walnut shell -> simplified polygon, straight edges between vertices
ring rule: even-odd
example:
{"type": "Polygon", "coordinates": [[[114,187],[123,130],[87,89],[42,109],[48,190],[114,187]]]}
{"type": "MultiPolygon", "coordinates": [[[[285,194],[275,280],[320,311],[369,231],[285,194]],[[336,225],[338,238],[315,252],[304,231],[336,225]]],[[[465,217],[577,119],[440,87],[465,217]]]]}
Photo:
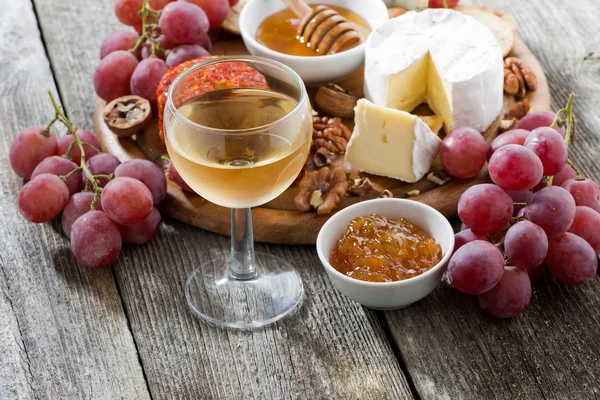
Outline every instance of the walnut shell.
{"type": "Polygon", "coordinates": [[[341,118],[354,118],[354,108],[357,104],[358,98],[354,96],[339,86],[334,84],[330,84],[328,85],[319,87],[315,97],[315,101],[318,108],[326,114],[341,118]]]}
{"type": "Polygon", "coordinates": [[[119,137],[127,137],[136,134],[146,127],[152,118],[151,106],[148,100],[136,95],[129,95],[115,99],[106,105],[104,109],[103,116],[105,122],[110,129],[119,137]]]}

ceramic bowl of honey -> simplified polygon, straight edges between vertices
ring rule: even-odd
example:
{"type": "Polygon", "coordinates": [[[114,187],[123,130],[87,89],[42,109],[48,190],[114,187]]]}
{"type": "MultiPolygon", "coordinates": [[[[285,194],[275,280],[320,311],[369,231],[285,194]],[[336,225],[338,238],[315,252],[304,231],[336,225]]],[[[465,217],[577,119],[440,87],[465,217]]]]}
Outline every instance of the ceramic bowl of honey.
{"type": "MultiPolygon", "coordinates": [[[[298,40],[296,30],[302,19],[293,14],[281,0],[251,0],[243,8],[239,18],[239,27],[245,46],[252,55],[265,57],[276,60],[288,66],[298,73],[306,85],[316,85],[335,82],[344,78],[363,65],[364,59],[366,36],[362,43],[334,54],[320,54],[309,48],[298,40]]],[[[315,2],[308,2],[311,6],[324,5],[332,8],[349,21],[363,27],[363,36],[374,30],[389,18],[385,4],[380,0],[319,0],[315,2]]]]}
{"type": "Polygon", "coordinates": [[[318,255],[334,287],[349,298],[371,308],[385,310],[403,308],[423,298],[432,292],[441,281],[454,246],[454,233],[451,225],[443,215],[432,207],[412,200],[390,198],[369,200],[352,205],[336,213],[324,224],[319,233],[316,245],[318,255]]]}

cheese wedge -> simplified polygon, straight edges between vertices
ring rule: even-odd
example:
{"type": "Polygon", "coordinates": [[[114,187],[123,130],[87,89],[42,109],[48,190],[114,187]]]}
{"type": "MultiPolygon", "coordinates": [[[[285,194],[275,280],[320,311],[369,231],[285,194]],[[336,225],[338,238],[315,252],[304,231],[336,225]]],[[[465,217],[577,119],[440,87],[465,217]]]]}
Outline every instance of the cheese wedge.
{"type": "Polygon", "coordinates": [[[355,108],[355,127],[351,138],[347,146],[345,158],[347,163],[360,170],[369,173],[398,179],[408,182],[416,182],[428,173],[440,147],[441,141],[420,118],[406,112],[394,109],[377,106],[365,99],[360,99],[355,108]]]}
{"type": "Polygon", "coordinates": [[[426,102],[435,114],[443,118],[446,131],[465,126],[471,127],[483,132],[488,128],[501,112],[503,104],[503,61],[502,52],[489,28],[470,17],[449,9],[430,9],[420,12],[409,12],[399,17],[386,21],[371,34],[366,45],[364,95],[375,104],[410,112],[420,104],[426,102]]]}

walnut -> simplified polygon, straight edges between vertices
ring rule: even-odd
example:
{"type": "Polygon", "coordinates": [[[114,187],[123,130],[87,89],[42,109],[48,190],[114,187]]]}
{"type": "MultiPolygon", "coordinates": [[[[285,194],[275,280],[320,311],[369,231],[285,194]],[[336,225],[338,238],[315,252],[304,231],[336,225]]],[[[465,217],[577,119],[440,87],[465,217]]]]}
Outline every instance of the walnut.
{"type": "Polygon", "coordinates": [[[334,208],[345,194],[348,188],[348,183],[346,174],[342,168],[336,168],[332,170],[328,167],[324,167],[319,170],[312,171],[303,178],[299,185],[299,191],[295,198],[295,204],[297,209],[304,212],[308,211],[312,208],[316,209],[318,215],[322,215],[329,214],[334,208]]]}
{"type": "Polygon", "coordinates": [[[383,190],[379,197],[380,198],[393,198],[393,194],[390,190],[386,189],[384,190],[383,190]]]}
{"type": "Polygon", "coordinates": [[[325,166],[329,165],[337,158],[336,154],[329,151],[326,148],[322,147],[316,151],[313,160],[316,168],[321,168],[325,166]]]}
{"type": "Polygon", "coordinates": [[[373,189],[373,185],[369,179],[370,178],[363,177],[365,178],[359,178],[355,179],[352,181],[352,185],[348,188],[348,192],[354,195],[362,195],[366,194],[369,190],[373,189]]]}
{"type": "Polygon", "coordinates": [[[104,109],[103,116],[105,122],[111,130],[119,137],[125,137],[133,135],[140,131],[147,126],[151,119],[152,115],[149,101],[141,97],[134,95],[127,95],[113,100],[106,105],[104,109]]]}
{"type": "Polygon", "coordinates": [[[348,141],[352,133],[346,125],[342,123],[341,118],[321,117],[314,116],[313,119],[313,138],[311,150],[315,152],[320,148],[324,148],[329,151],[336,154],[340,154],[345,152],[348,141]]]}
{"type": "Polygon", "coordinates": [[[451,177],[447,174],[445,170],[441,170],[434,172],[430,172],[427,176],[427,180],[428,180],[441,186],[446,184],[451,181],[451,177]]]}
{"type": "Polygon", "coordinates": [[[517,102],[509,107],[507,111],[506,111],[504,115],[504,119],[515,119],[519,120],[528,114],[531,107],[528,99],[524,99],[521,101],[517,102]]]}
{"type": "Polygon", "coordinates": [[[513,129],[517,122],[517,118],[511,118],[509,119],[503,119],[500,121],[499,128],[498,128],[500,133],[513,129]]]}
{"type": "Polygon", "coordinates": [[[537,89],[537,78],[529,68],[525,67],[521,60],[515,57],[507,57],[504,61],[504,90],[506,93],[520,97],[525,97],[527,90],[534,91],[537,89]]]}
{"type": "Polygon", "coordinates": [[[333,116],[343,118],[354,118],[354,108],[357,104],[358,98],[354,96],[349,92],[335,84],[327,84],[329,85],[319,87],[315,97],[315,102],[319,109],[324,112],[333,116]]]}

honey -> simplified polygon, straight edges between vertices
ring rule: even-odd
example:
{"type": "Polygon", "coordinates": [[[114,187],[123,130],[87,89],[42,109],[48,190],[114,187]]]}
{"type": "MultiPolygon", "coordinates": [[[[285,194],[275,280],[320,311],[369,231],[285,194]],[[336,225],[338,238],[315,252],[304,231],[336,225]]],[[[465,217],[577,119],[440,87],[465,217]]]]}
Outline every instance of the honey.
{"type": "Polygon", "coordinates": [[[340,238],[330,256],[329,262],[335,269],[348,276],[360,280],[372,282],[390,282],[408,279],[420,275],[434,267],[442,258],[441,247],[423,229],[403,218],[397,219],[390,219],[374,214],[369,216],[356,218],[349,223],[346,233],[340,238]]]}
{"type": "MultiPolygon", "coordinates": [[[[301,18],[297,17],[290,9],[284,9],[268,17],[262,22],[258,28],[256,36],[256,40],[270,49],[285,54],[297,56],[319,56],[321,54],[308,47],[297,38],[297,30],[301,22],[301,18]]],[[[331,5],[326,6],[330,8],[338,13],[349,21],[356,23],[364,27],[370,31],[370,26],[364,19],[354,12],[345,8],[331,5]]],[[[350,47],[342,49],[342,51],[348,50],[350,47]]],[[[314,7],[317,5],[310,5],[314,7]]]]}

